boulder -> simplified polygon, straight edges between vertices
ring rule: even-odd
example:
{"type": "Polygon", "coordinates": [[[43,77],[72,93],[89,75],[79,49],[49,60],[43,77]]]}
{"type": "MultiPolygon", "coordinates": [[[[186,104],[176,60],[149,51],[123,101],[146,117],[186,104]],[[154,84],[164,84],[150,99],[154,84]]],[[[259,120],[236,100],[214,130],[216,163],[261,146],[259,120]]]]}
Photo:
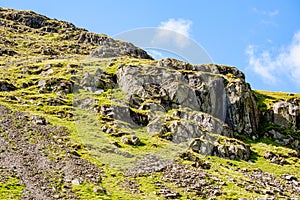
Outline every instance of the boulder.
{"type": "Polygon", "coordinates": [[[71,93],[73,89],[73,85],[74,85],[72,81],[63,79],[61,78],[51,78],[49,79],[43,79],[38,82],[38,92],[40,93],[55,92],[58,94],[66,94],[71,93]]]}
{"type": "Polygon", "coordinates": [[[139,138],[135,135],[130,135],[132,136],[128,135],[125,135],[121,137],[120,141],[125,144],[136,146],[139,146],[141,143],[139,138]]]}
{"type": "Polygon", "coordinates": [[[11,84],[4,80],[0,80],[0,92],[4,92],[2,91],[6,92],[13,91],[17,89],[13,84],[11,84]]]}
{"type": "Polygon", "coordinates": [[[193,151],[198,153],[204,155],[216,156],[234,160],[249,160],[250,158],[251,150],[250,152],[250,147],[242,142],[232,138],[221,137],[213,134],[207,134],[203,135],[199,138],[194,139],[190,142],[189,146],[193,151]]]}
{"type": "Polygon", "coordinates": [[[104,72],[100,69],[98,68],[96,72],[94,74],[86,73],[80,81],[79,86],[79,88],[81,88],[89,92],[92,92],[100,94],[101,93],[106,90],[115,88],[116,84],[114,79],[115,79],[114,75],[108,74],[104,72]]]}
{"type": "Polygon", "coordinates": [[[270,160],[270,162],[275,164],[282,165],[288,164],[288,162],[281,156],[275,153],[270,151],[266,151],[264,155],[264,158],[270,160]]]}
{"type": "Polygon", "coordinates": [[[135,121],[132,118],[130,112],[131,114],[131,111],[128,106],[116,105],[101,105],[97,110],[102,116],[106,116],[107,118],[114,119],[114,120],[116,124],[118,120],[119,121],[125,122],[132,125],[136,125],[135,121]]]}
{"type": "Polygon", "coordinates": [[[50,123],[44,118],[45,117],[40,116],[31,116],[31,120],[34,124],[41,125],[46,125],[50,123]]]}

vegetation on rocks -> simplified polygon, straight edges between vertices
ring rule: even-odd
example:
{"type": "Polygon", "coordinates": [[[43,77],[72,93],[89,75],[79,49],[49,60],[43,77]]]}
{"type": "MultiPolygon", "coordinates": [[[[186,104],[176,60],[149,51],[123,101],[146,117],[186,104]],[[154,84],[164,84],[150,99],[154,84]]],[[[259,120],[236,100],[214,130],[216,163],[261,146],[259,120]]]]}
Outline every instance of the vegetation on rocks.
{"type": "Polygon", "coordinates": [[[91,33],[70,23],[51,19],[30,11],[22,11],[0,8],[0,177],[0,199],[241,199],[297,199],[300,195],[300,108],[300,95],[276,92],[253,91],[245,80],[244,74],[236,68],[227,66],[212,64],[204,64],[194,65],[173,59],[154,60],[143,50],[129,43],[115,40],[103,34],[91,33]]]}

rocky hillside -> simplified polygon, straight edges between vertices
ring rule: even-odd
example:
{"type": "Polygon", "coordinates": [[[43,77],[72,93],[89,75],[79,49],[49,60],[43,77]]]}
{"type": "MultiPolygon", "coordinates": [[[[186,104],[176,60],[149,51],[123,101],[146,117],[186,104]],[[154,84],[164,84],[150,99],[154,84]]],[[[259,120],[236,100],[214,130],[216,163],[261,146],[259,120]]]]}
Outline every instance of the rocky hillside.
{"type": "Polygon", "coordinates": [[[194,65],[174,59],[155,60],[143,50],[127,42],[115,40],[106,35],[91,33],[70,23],[48,18],[30,11],[22,11],[0,8],[0,161],[0,199],[298,199],[300,195],[300,94],[259,91],[253,91],[245,79],[244,74],[235,67],[213,64],[202,64],[194,65]]]}

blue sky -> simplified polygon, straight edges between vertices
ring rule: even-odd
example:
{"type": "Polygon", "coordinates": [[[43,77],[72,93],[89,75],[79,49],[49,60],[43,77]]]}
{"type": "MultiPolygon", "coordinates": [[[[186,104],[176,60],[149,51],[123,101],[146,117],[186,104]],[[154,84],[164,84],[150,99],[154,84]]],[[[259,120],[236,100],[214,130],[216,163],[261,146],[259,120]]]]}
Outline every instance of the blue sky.
{"type": "MultiPolygon", "coordinates": [[[[154,0],[148,1],[126,0],[87,0],[83,1],[59,0],[28,0],[24,1],[16,0],[0,0],[0,6],[8,8],[32,10],[52,18],[69,21],[80,27],[83,27],[93,32],[102,33],[112,36],[117,35],[125,31],[147,27],[162,27],[177,31],[203,47],[215,63],[236,66],[246,74],[246,79],[254,89],[295,92],[300,93],[300,1],[294,0],[253,0],[235,1],[213,0],[208,1],[198,0],[181,1],[175,0],[154,0]]],[[[171,43],[181,45],[179,37],[175,37],[167,40],[171,43]]]]}

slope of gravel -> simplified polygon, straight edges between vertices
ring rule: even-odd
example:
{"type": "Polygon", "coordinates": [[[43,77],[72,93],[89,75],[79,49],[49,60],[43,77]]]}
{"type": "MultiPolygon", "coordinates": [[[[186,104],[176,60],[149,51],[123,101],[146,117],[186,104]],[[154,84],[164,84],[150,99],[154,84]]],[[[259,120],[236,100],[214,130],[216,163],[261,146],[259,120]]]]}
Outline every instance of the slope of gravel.
{"type": "Polygon", "coordinates": [[[0,176],[2,180],[9,176],[16,177],[22,185],[26,185],[23,194],[22,199],[78,199],[72,190],[72,186],[88,182],[99,186],[102,175],[102,170],[93,164],[81,158],[77,151],[80,146],[76,145],[72,145],[68,138],[69,131],[63,127],[57,127],[53,126],[42,117],[36,116],[31,116],[21,112],[13,112],[0,105],[0,153],[0,176]]]}

